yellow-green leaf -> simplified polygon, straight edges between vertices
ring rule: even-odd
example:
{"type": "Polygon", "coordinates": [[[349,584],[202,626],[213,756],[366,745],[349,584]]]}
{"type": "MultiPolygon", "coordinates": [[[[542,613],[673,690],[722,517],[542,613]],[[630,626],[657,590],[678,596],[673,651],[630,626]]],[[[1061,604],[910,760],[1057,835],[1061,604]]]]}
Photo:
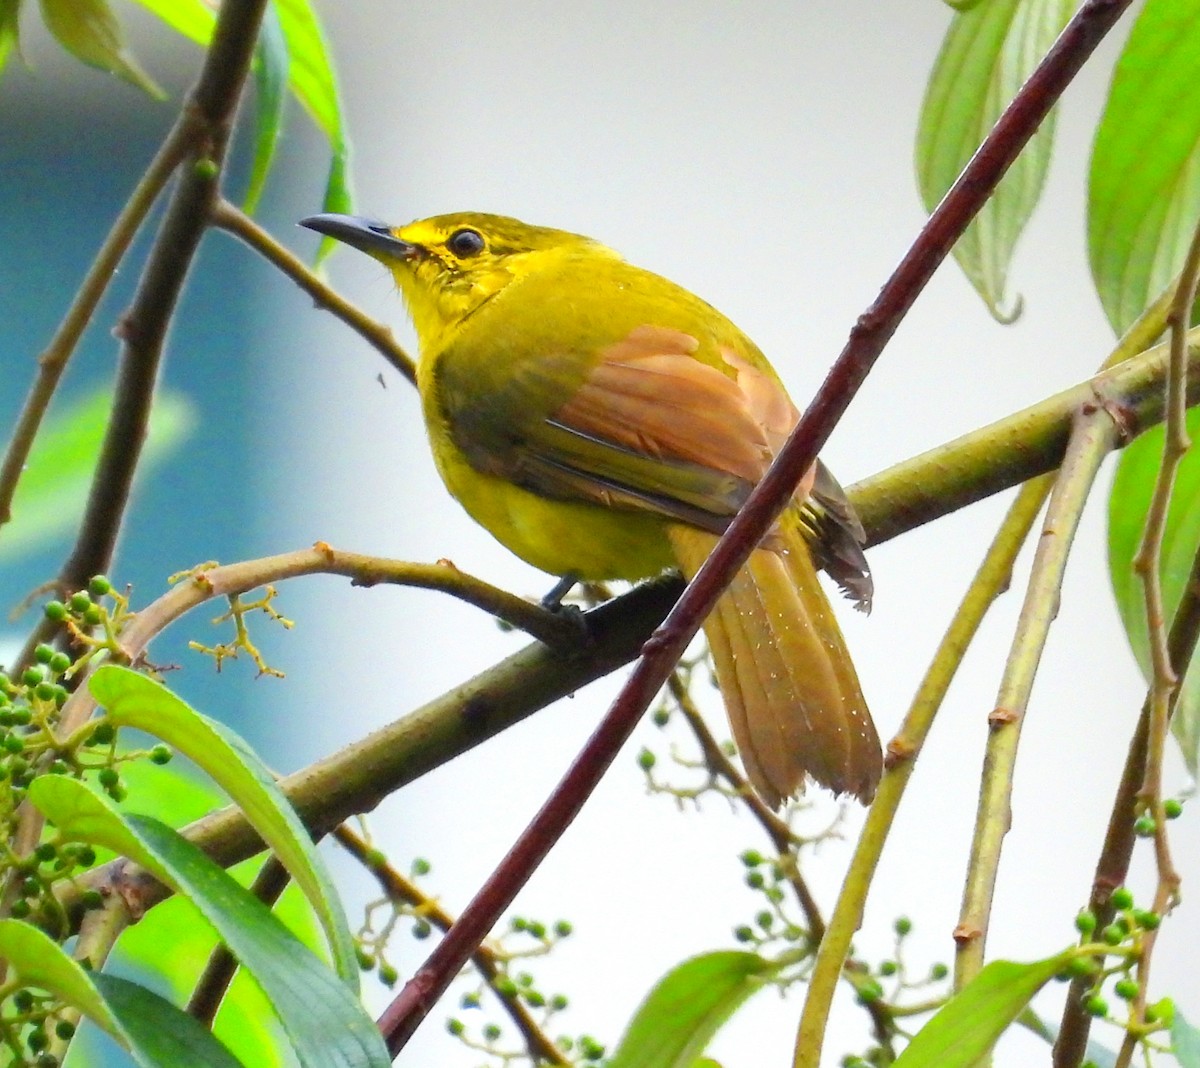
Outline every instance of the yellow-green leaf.
{"type": "Polygon", "coordinates": [[[989,1052],[1004,1030],[1014,1022],[1037,992],[1067,965],[1075,951],[1068,950],[1053,957],[1027,964],[1005,961],[994,961],[986,965],[975,978],[945,1004],[917,1033],[895,1062],[895,1068],[966,1068],[975,1064],[989,1052]]]}
{"type": "Polygon", "coordinates": [[[0,0],[0,71],[2,71],[10,52],[19,45],[19,18],[20,0],[0,0]]]}
{"type": "Polygon", "coordinates": [[[137,2],[179,33],[205,47],[211,39],[216,20],[215,5],[208,5],[202,0],[137,0],[137,2]]]}
{"type": "Polygon", "coordinates": [[[83,62],[121,77],[156,98],[163,98],[163,92],[140,67],[124,45],[119,24],[105,0],[41,0],[43,16],[49,30],[62,46],[83,62]]]}
{"type": "Polygon", "coordinates": [[[1192,0],[1146,0],[1116,67],[1106,106],[1096,135],[1089,175],[1088,240],[1092,273],[1104,310],[1117,335],[1122,333],[1180,270],[1200,209],[1200,6],[1192,0]]]}
{"type": "Polygon", "coordinates": [[[223,726],[201,715],[161,684],[125,667],[103,664],[89,679],[90,691],[116,725],[133,727],[158,737],[189,757],[224,789],[295,880],[311,904],[325,932],[338,973],[355,991],[358,987],[359,970],[347,925],[329,876],[303,824],[269,773],[241,738],[223,726]]]}
{"type": "MultiPolygon", "coordinates": [[[[992,0],[962,10],[953,18],[933,70],[922,107],[916,149],[918,184],[926,210],[933,210],[1065,24],[1074,8],[1073,0],[992,0]]],[[[1005,321],[1015,314],[1006,297],[1007,275],[1015,245],[1041,194],[1053,145],[1054,112],[1050,113],[953,249],[955,258],[994,316],[1005,321]]]]}

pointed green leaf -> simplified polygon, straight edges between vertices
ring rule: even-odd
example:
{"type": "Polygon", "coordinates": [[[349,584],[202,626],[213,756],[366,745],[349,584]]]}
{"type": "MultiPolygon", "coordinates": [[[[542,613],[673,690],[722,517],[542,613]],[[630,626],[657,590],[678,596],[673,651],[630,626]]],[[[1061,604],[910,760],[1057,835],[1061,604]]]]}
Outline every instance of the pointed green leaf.
{"type": "MultiPolygon", "coordinates": [[[[11,522],[0,528],[0,560],[10,561],[74,530],[82,514],[111,410],[111,392],[101,391],[52,413],[36,439],[13,500],[11,522]]],[[[198,420],[194,406],[180,394],[165,392],[157,398],[151,414],[149,433],[143,456],[141,475],[161,465],[189,435],[198,420]]]]}
{"type": "MultiPolygon", "coordinates": [[[[336,78],[324,34],[310,0],[273,0],[287,44],[289,59],[289,79],[292,89],[329,141],[332,157],[322,208],[325,212],[347,212],[352,210],[352,200],[347,179],[349,146],[344,131],[336,78]]],[[[317,259],[319,263],[336,244],[328,237],[320,242],[317,259]]]]}
{"type": "Polygon", "coordinates": [[[351,937],[331,881],[306,829],[270,774],[240,737],[221,725],[199,714],[164,686],[132,670],[115,665],[103,665],[89,678],[90,691],[116,725],[131,726],[156,736],[182,752],[203,769],[226,791],[304,892],[325,930],[337,971],[348,985],[357,991],[359,974],[351,937]]]}
{"type": "Polygon", "coordinates": [[[19,18],[20,0],[0,0],[0,71],[2,71],[9,55],[13,49],[19,45],[19,18]]]}
{"type": "MultiPolygon", "coordinates": [[[[927,211],[934,209],[1067,21],[1073,9],[1073,0],[992,0],[963,11],[954,17],[931,76],[921,112],[916,149],[917,182],[927,211]]],[[[1003,320],[1012,319],[1015,310],[1006,308],[1007,273],[1015,246],[1041,194],[1053,145],[1054,115],[1052,111],[954,248],[955,258],[994,316],[1003,320]]]]}
{"type": "Polygon", "coordinates": [[[149,816],[122,815],[111,801],[76,780],[58,776],[45,776],[30,785],[28,798],[66,838],[101,845],[127,857],[188,898],[215,929],[243,967],[257,979],[278,1015],[304,1068],[387,1068],[391,1063],[380,1034],[349,986],[294,936],[265,905],[180,834],[149,816]]]}
{"type": "Polygon", "coordinates": [[[1101,302],[1115,332],[1121,335],[1179,270],[1200,211],[1200,4],[1175,0],[1146,0],[1118,62],[1094,145],[1089,178],[1088,238],[1091,269],[1101,302]]]}
{"type": "MultiPolygon", "coordinates": [[[[1161,425],[1146,432],[1121,452],[1109,498],[1108,533],[1109,573],[1121,620],[1136,658],[1147,681],[1152,677],[1143,589],[1131,566],[1139,545],[1162,456],[1164,431],[1161,425]]],[[[1170,621],[1180,603],[1200,541],[1200,450],[1192,447],[1180,463],[1165,529],[1160,572],[1166,616],[1170,621]]],[[[1200,670],[1196,654],[1184,678],[1170,726],[1192,777],[1200,773],[1200,670]]],[[[1200,434],[1200,407],[1189,410],[1187,424],[1193,439],[1200,434]]]]}
{"type": "Polygon", "coordinates": [[[238,1061],[197,1021],[157,995],[134,984],[108,976],[89,974],[57,944],[36,928],[16,920],[0,920],[0,955],[23,984],[49,991],[101,1027],[129,1050],[140,1068],[243,1068],[238,1061]]]}
{"type": "Polygon", "coordinates": [[[289,63],[287,44],[282,32],[276,7],[268,3],[260,29],[254,70],[256,87],[255,114],[255,149],[249,185],[243,204],[245,212],[251,215],[256,210],[271,166],[282,129],[289,63]]]}
{"type": "Polygon", "coordinates": [[[43,16],[48,29],[64,48],[85,63],[123,78],[155,98],[162,99],[164,95],[161,89],[145,74],[125,47],[119,25],[106,0],[41,0],[43,16]]]}
{"type": "Polygon", "coordinates": [[[140,4],[182,35],[203,46],[207,46],[211,39],[216,20],[216,14],[213,6],[205,4],[204,0],[135,0],[140,4]]]}
{"type": "Polygon", "coordinates": [[[1014,1022],[1037,992],[1067,965],[1074,953],[1072,949],[1048,959],[1027,964],[1005,961],[994,961],[986,965],[970,983],[942,1007],[917,1033],[895,1062],[895,1068],[969,1068],[988,1053],[1005,1029],[1014,1022]]]}
{"type": "Polygon", "coordinates": [[[762,988],[779,969],[779,965],[753,953],[738,951],[717,951],[691,958],[673,969],[657,984],[637,1011],[608,1064],[608,1068],[692,1068],[717,1031],[750,996],[762,988]]]}
{"type": "Polygon", "coordinates": [[[1172,1051],[1182,1068],[1200,1068],[1200,1030],[1191,1025],[1176,1008],[1173,1015],[1171,1026],[1172,1051]]]}

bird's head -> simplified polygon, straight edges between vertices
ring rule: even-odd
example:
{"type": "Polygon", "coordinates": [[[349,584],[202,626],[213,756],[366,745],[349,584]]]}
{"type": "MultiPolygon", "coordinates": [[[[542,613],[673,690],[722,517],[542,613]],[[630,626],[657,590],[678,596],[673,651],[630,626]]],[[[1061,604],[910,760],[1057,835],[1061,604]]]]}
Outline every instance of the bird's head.
{"type": "Polygon", "coordinates": [[[356,216],[333,214],[316,215],[302,220],[300,225],[341,241],[379,260],[390,270],[406,302],[423,348],[437,345],[479,307],[514,282],[566,255],[585,250],[608,252],[591,239],[565,231],[527,224],[513,218],[491,214],[464,212],[437,216],[396,227],[356,216]]]}

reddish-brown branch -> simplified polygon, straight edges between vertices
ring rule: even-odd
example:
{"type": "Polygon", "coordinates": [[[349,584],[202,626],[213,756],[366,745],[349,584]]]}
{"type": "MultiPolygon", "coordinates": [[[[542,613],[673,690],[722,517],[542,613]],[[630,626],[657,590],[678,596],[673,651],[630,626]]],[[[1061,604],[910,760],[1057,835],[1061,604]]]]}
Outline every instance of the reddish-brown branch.
{"type": "Polygon", "coordinates": [[[386,1009],[379,1022],[391,1052],[398,1051],[578,813],[729,580],[774,521],[918,294],[1082,65],[1127,6],[1130,0],[1087,0],[1074,17],[942,201],[870,308],[858,319],[840,356],[775,462],[664,623],[646,645],[643,656],[613,706],[550,797],[423,966],[386,1009]]]}

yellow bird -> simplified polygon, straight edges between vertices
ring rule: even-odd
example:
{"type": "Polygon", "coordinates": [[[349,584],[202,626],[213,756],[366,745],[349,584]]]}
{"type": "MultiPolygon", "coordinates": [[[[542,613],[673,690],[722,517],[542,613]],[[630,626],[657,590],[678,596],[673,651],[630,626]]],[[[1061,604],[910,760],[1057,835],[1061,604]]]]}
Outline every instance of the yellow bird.
{"type": "MultiPolygon", "coordinates": [[[[457,213],[395,227],[352,216],[323,214],[301,224],[371,255],[390,270],[412,316],[419,342],[418,386],[436,465],[447,487],[472,517],[523,560],[553,575],[585,580],[640,580],[674,567],[692,578],[797,421],[798,413],[764,355],[733,323],[696,296],[587,237],[483,213],[457,213]]],[[[862,551],[863,531],[839,484],[818,461],[775,528],[735,578],[704,625],[734,737],[753,787],[773,807],[803,789],[806,773],[835,792],[871,800],[881,772],[880,744],[845,643],[814,568],[822,565],[861,609],[868,610],[873,587],[862,551]]]]}

